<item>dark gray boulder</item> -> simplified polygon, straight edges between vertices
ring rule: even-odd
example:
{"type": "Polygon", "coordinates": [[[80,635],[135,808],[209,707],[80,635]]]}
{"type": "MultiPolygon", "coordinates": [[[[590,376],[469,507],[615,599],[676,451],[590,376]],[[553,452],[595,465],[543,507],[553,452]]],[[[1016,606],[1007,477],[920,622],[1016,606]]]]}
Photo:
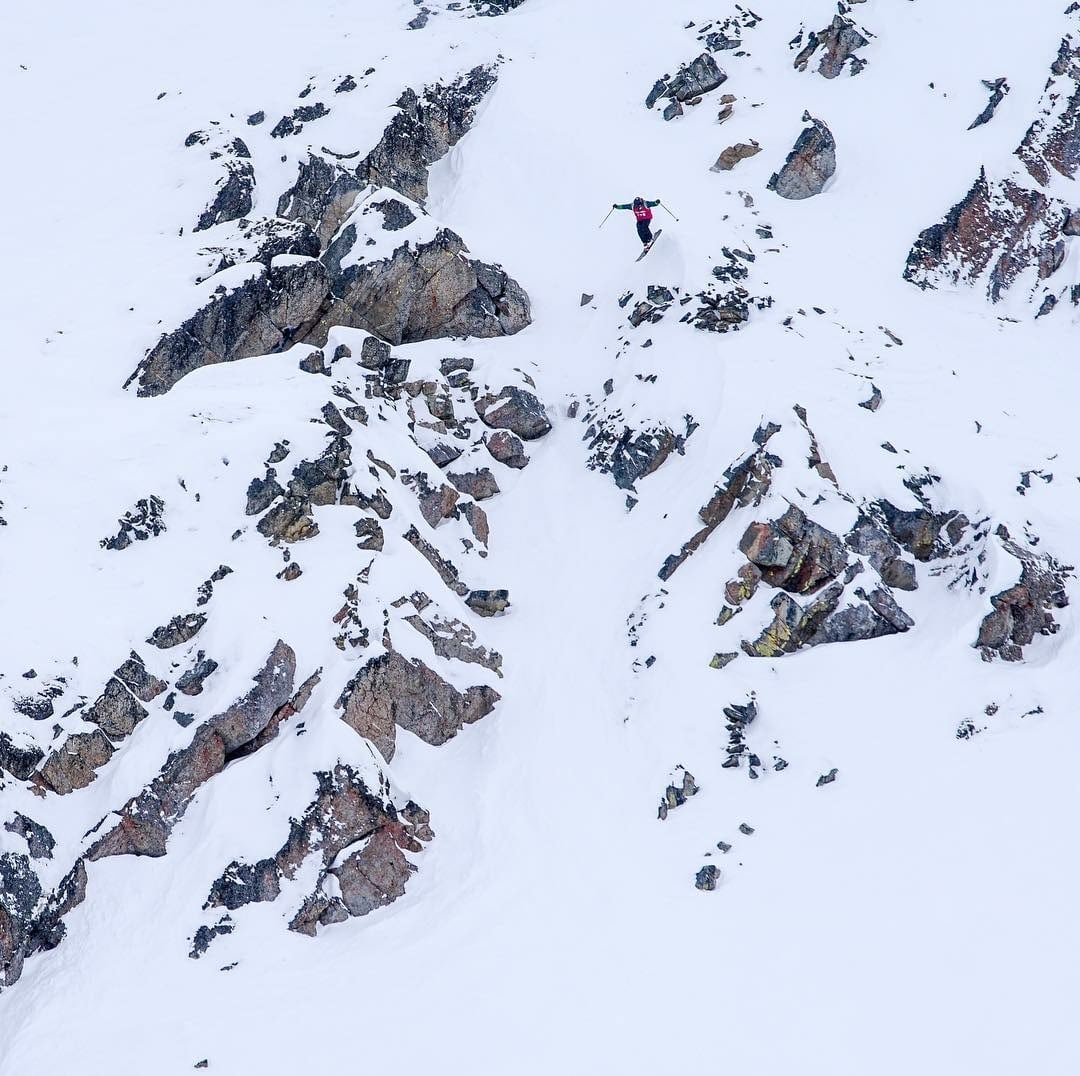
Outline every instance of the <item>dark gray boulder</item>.
{"type": "Polygon", "coordinates": [[[88,733],[77,733],[68,737],[61,746],[50,753],[35,779],[48,790],[60,795],[65,795],[87,786],[96,778],[98,770],[108,763],[115,750],[104,732],[99,729],[88,733]]]}
{"type": "Polygon", "coordinates": [[[855,55],[856,51],[866,46],[869,42],[852,20],[838,13],[828,27],[820,31],[809,33],[807,43],[795,58],[794,67],[799,71],[805,71],[810,60],[820,48],[822,53],[818,67],[819,73],[829,79],[837,78],[847,64],[851,75],[859,74],[865,66],[865,61],[855,55]]]}
{"type": "Polygon", "coordinates": [[[149,351],[124,386],[137,382],[139,396],[156,396],[168,391],[184,376],[204,366],[280,351],[305,335],[318,319],[329,290],[329,276],[321,262],[309,259],[287,259],[268,268],[259,265],[242,283],[230,288],[220,285],[209,302],[174,331],[168,333],[149,351]]]}
{"type": "Polygon", "coordinates": [[[823,121],[811,118],[811,126],[803,130],[780,171],[772,176],[768,183],[768,189],[787,199],[800,200],[819,195],[836,170],[836,145],[832,133],[823,121]]]}
{"type": "Polygon", "coordinates": [[[426,87],[420,95],[409,88],[397,101],[398,113],[387,127],[380,141],[357,168],[357,175],[361,183],[390,188],[417,202],[423,202],[427,195],[428,168],[448,152],[472,126],[478,104],[494,85],[497,77],[493,68],[478,66],[450,84],[426,87]]]}
{"type": "Polygon", "coordinates": [[[351,915],[360,916],[391,902],[403,893],[406,880],[415,869],[403,855],[404,851],[419,852],[433,836],[428,813],[410,801],[400,812],[389,799],[374,793],[352,767],[339,763],[332,772],[316,772],[317,794],[300,818],[291,821],[287,840],[275,854],[251,866],[234,860],[213,885],[205,906],[235,910],[249,903],[274,901],[281,892],[281,879],[293,879],[302,865],[315,855],[322,862],[315,887],[288,926],[291,930],[314,937],[319,927],[341,922],[351,915]],[[329,896],[323,887],[331,874],[339,896],[329,896]],[[343,861],[336,862],[346,849],[355,848],[343,861]]]}

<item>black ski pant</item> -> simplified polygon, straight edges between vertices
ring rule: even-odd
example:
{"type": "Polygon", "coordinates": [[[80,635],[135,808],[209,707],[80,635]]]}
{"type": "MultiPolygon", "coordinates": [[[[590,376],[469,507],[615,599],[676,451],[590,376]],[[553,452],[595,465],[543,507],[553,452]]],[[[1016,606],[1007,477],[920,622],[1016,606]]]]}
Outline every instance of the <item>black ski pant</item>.
{"type": "Polygon", "coordinates": [[[652,235],[649,221],[645,220],[637,220],[637,233],[643,244],[647,244],[652,241],[652,235]]]}

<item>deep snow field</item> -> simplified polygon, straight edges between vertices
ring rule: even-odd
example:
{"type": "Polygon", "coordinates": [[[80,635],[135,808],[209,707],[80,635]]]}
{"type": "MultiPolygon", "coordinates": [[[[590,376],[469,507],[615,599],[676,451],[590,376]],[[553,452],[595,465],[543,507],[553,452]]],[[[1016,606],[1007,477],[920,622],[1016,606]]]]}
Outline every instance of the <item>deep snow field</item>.
{"type": "MultiPolygon", "coordinates": [[[[1080,984],[1076,683],[1080,651],[1074,605],[1053,612],[1060,630],[1023,646],[1023,661],[984,660],[974,643],[993,596],[1017,582],[1019,563],[991,539],[975,587],[951,586],[950,563],[918,562],[918,590],[898,595],[913,630],[709,667],[768,623],[770,591],[759,591],[730,624],[716,625],[746,526],[798,504],[822,526],[843,535],[867,501],[919,508],[907,479],[931,473],[930,503],[1007,530],[1065,566],[1080,563],[1080,462],[1074,248],[1051,280],[1062,301],[1044,318],[1023,282],[993,305],[978,286],[920,290],[902,278],[911,243],[964,196],[981,169],[1003,176],[1035,115],[1062,36],[1080,30],[1065,1],[867,0],[849,15],[872,33],[858,77],[795,71],[790,40],[837,14],[826,0],[762,0],[740,49],[715,53],[728,81],[671,123],[642,105],[654,81],[700,53],[696,27],[736,11],[704,0],[528,0],[500,17],[474,17],[436,0],[422,29],[408,0],[60,2],[10,11],[0,77],[7,109],[0,305],[7,336],[0,393],[0,729],[44,749],[86,724],[69,706],[93,698],[133,647],[167,680],[173,656],[142,641],[193,602],[198,584],[226,563],[196,645],[220,664],[201,695],[177,702],[201,723],[244,694],[277,638],[296,650],[296,683],[325,670],[295,727],[206,782],[170,834],[166,857],[118,856],[87,863],[87,899],[65,917],[66,937],[0,992],[0,1073],[174,1074],[207,1059],[209,1073],[647,1074],[685,1068],[759,1074],[1069,1074],[1080,1067],[1074,1024],[1080,984]],[[327,429],[315,423],[333,382],[297,369],[307,347],[200,368],[162,396],[122,388],[146,350],[205,301],[209,233],[190,231],[213,190],[219,166],[184,137],[216,122],[249,145],[257,179],[252,216],[271,215],[309,148],[366,153],[378,140],[403,89],[444,82],[502,57],[470,132],[431,168],[427,214],[462,237],[472,258],[501,265],[530,295],[533,324],[516,335],[400,344],[416,378],[436,377],[444,357],[471,356],[478,385],[534,384],[552,426],[521,471],[494,464],[502,494],[484,503],[492,533],[487,557],[428,527],[399,483],[386,543],[360,590],[372,647],[338,649],[331,617],[372,557],[357,551],[349,507],[318,507],[319,535],[291,547],[303,577],[276,579],[285,563],[244,514],[245,491],[276,441],[291,440],[290,464],[319,455],[327,429]],[[210,887],[228,862],[271,856],[312,797],[313,774],[342,760],[430,811],[433,831],[399,900],[306,937],[285,928],[316,878],[307,865],[273,902],[248,904],[200,960],[188,956],[210,887]],[[399,651],[425,661],[458,689],[489,683],[503,697],[493,712],[438,747],[400,729],[390,765],[334,709],[345,683],[378,651],[385,622],[399,651]],[[697,294],[728,247],[754,254],[744,287],[761,302],[737,332],[709,333],[680,322],[682,307],[636,329],[626,319],[651,284],[697,294]],[[784,461],[767,504],[739,509],[665,582],[656,573],[701,525],[696,514],[769,421],[781,426],[767,447],[784,461]],[[598,411],[692,435],[632,491],[590,467],[585,416],[598,411]],[[421,587],[503,657],[502,673],[439,659],[391,604],[421,587]],[[803,128],[803,110],[826,121],[836,139],[836,173],[818,197],[788,201],[765,189],[803,128]],[[478,619],[399,536],[413,521],[474,587],[509,589],[508,614],[478,619]],[[727,767],[724,707],[753,695],[760,712],[746,739],[765,760],[759,780],[727,767]],[[100,547],[125,511],[151,492],[165,500],[165,533],[120,551],[100,547]],[[603,214],[637,194],[663,199],[661,240],[641,263],[630,213],[603,214]],[[12,707],[19,693],[62,674],[66,691],[53,719],[35,722],[12,707]],[[290,139],[269,135],[309,83],[333,108],[290,139]],[[656,806],[681,765],[701,790],[660,821],[656,806]],[[728,173],[709,170],[724,147],[755,139],[763,149],[728,173]],[[999,75],[1011,86],[991,122],[968,131],[999,75]],[[797,404],[836,480],[804,466],[810,443],[797,404]],[[695,888],[695,873],[711,863],[721,871],[714,891],[695,888]],[[716,122],[722,93],[738,98],[731,120],[716,122]],[[351,72],[359,87],[336,97],[330,87],[351,72]]],[[[88,786],[61,796],[3,774],[0,816],[22,811],[50,830],[58,851],[34,866],[49,890],[92,842],[87,832],[141,790],[192,735],[158,704],[88,786]]],[[[352,457],[433,470],[400,416],[356,428],[352,457]]],[[[26,841],[0,827],[0,852],[25,853],[26,841]]],[[[359,328],[331,337],[359,353],[359,328]]]]}

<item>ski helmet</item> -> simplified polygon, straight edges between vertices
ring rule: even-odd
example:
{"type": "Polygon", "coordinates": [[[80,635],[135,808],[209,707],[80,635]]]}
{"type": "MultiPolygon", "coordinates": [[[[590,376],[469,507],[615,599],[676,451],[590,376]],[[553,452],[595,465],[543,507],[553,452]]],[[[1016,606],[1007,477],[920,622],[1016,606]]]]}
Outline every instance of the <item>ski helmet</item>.
{"type": "Polygon", "coordinates": [[[638,196],[633,199],[633,208],[637,209],[643,207],[645,203],[643,197],[638,196]]]}

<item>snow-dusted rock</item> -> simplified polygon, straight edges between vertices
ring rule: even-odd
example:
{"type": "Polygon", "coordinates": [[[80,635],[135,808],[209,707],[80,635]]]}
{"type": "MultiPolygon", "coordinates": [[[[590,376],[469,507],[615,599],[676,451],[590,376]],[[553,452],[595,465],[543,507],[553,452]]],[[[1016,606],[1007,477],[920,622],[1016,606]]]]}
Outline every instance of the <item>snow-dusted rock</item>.
{"type": "Polygon", "coordinates": [[[768,183],[768,189],[787,199],[798,200],[806,199],[820,194],[836,170],[836,144],[831,131],[823,121],[806,116],[812,125],[803,130],[780,171],[772,176],[768,183]]]}

